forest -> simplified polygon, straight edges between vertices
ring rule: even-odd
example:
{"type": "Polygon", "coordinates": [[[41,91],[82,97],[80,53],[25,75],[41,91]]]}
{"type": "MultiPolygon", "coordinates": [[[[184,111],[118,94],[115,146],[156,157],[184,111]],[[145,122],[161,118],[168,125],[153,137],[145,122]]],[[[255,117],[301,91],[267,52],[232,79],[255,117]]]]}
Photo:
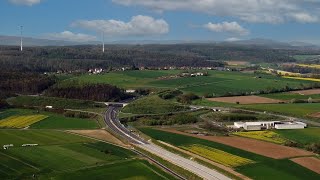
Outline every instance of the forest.
{"type": "Polygon", "coordinates": [[[3,96],[8,93],[13,94],[38,94],[53,85],[56,81],[54,77],[36,73],[28,72],[8,71],[4,69],[3,69],[0,74],[0,91],[2,95],[3,96]]]}
{"type": "Polygon", "coordinates": [[[123,90],[111,85],[105,84],[91,84],[89,85],[85,85],[77,87],[62,87],[54,86],[45,91],[45,95],[55,97],[75,99],[89,100],[98,101],[118,101],[126,99],[130,97],[130,96],[126,94],[123,90]]]}
{"type": "Polygon", "coordinates": [[[0,46],[0,66],[21,71],[44,72],[55,72],[59,71],[66,72],[85,71],[91,68],[98,68],[109,69],[123,67],[166,67],[170,66],[181,67],[222,67],[226,64],[222,61],[231,60],[244,60],[254,62],[292,62],[296,61],[293,56],[299,54],[305,54],[309,52],[305,50],[283,49],[273,49],[265,47],[255,46],[243,46],[214,44],[177,44],[173,45],[107,45],[105,54],[101,52],[101,47],[90,45],[62,47],[28,47],[21,53],[18,47],[10,46],[0,46]]]}

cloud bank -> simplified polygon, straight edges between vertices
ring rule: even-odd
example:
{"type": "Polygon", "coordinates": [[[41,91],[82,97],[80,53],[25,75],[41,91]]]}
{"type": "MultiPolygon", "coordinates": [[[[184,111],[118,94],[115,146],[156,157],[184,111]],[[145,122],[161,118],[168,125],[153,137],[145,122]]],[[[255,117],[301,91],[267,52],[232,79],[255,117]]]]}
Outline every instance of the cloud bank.
{"type": "Polygon", "coordinates": [[[46,34],[46,38],[54,40],[74,41],[77,42],[86,42],[98,40],[97,39],[95,36],[84,34],[79,33],[75,33],[68,31],[63,31],[65,32],[57,33],[52,33],[46,34]]]}
{"type": "Polygon", "coordinates": [[[273,24],[291,21],[302,23],[312,23],[319,22],[320,12],[319,14],[320,1],[316,0],[222,0],[152,0],[111,0],[115,3],[126,6],[141,6],[158,11],[190,11],[204,13],[217,16],[227,16],[237,18],[246,22],[259,23],[271,23],[273,24]]]}
{"type": "Polygon", "coordinates": [[[248,30],[244,28],[236,22],[228,22],[216,23],[209,22],[209,23],[204,25],[204,29],[205,28],[211,31],[218,32],[222,32],[234,34],[241,35],[248,35],[249,33],[249,31],[248,30]]]}
{"type": "Polygon", "coordinates": [[[41,3],[41,0],[9,0],[10,3],[17,5],[23,5],[30,6],[41,3]]]}
{"type": "Polygon", "coordinates": [[[155,19],[149,16],[137,15],[139,16],[133,16],[129,22],[119,21],[121,20],[80,20],[72,23],[71,27],[79,27],[85,29],[94,31],[100,33],[104,32],[108,36],[145,36],[165,34],[169,32],[169,25],[165,20],[161,19],[155,19]]]}

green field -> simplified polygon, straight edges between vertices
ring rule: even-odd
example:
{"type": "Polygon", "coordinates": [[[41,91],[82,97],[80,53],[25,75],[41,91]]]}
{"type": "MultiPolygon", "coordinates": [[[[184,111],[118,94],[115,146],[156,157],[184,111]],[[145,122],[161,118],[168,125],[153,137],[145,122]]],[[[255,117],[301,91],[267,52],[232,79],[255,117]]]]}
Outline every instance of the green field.
{"type": "Polygon", "coordinates": [[[152,96],[147,96],[137,100],[131,103],[122,110],[123,113],[142,114],[160,114],[165,113],[176,112],[186,110],[186,108],[185,107],[173,102],[164,100],[159,97],[156,95],[152,96]]]}
{"type": "Polygon", "coordinates": [[[320,112],[320,103],[299,103],[295,104],[261,104],[249,105],[245,105],[235,106],[238,107],[245,108],[254,110],[272,112],[279,113],[283,114],[288,115],[299,117],[306,117],[311,114],[315,113],[320,112]]]}
{"type": "Polygon", "coordinates": [[[90,75],[84,75],[65,80],[59,83],[58,86],[68,86],[73,85],[77,86],[89,83],[105,83],[115,85],[122,88],[141,88],[164,89],[176,89],[176,88],[185,92],[193,92],[199,95],[203,95],[207,93],[218,95],[224,95],[227,93],[240,93],[258,91],[262,90],[281,89],[286,87],[297,88],[301,87],[301,83],[308,84],[312,82],[284,78],[268,75],[258,75],[262,78],[256,78],[257,75],[238,72],[209,71],[209,76],[179,78],[177,79],[158,79],[159,77],[182,73],[180,72],[182,71],[170,70],[168,71],[134,71],[114,72],[102,75],[98,75],[94,76],[90,75]]]}
{"type": "Polygon", "coordinates": [[[1,147],[6,144],[14,144],[15,146],[19,146],[23,144],[30,144],[49,145],[64,144],[73,143],[77,143],[92,142],[92,140],[83,138],[76,136],[60,132],[61,131],[49,130],[0,130],[0,145],[1,147]]]}
{"type": "Polygon", "coordinates": [[[310,60],[315,59],[319,59],[320,56],[318,55],[296,55],[294,56],[293,56],[296,60],[301,61],[309,60],[312,59],[310,60]]]}
{"type": "Polygon", "coordinates": [[[218,149],[231,154],[252,160],[258,163],[250,164],[246,165],[235,168],[235,170],[253,179],[267,179],[282,180],[286,179],[290,180],[295,179],[306,179],[310,180],[315,179],[319,179],[320,175],[301,166],[296,164],[291,161],[287,159],[278,160],[266,157],[239,149],[213,142],[192,137],[185,136],[153,129],[147,128],[141,128],[140,130],[147,135],[157,140],[160,140],[181,147],[196,144],[204,145],[205,146],[218,149]]]}
{"type": "Polygon", "coordinates": [[[62,115],[59,114],[42,111],[39,112],[39,114],[36,110],[20,109],[10,109],[0,113],[0,120],[12,116],[17,115],[21,116],[28,115],[44,115],[49,117],[32,125],[31,124],[30,128],[35,129],[96,129],[100,127],[95,119],[88,119],[74,118],[66,117],[62,115]]]}
{"type": "Polygon", "coordinates": [[[289,130],[276,130],[277,133],[286,138],[299,143],[306,144],[320,142],[320,128],[305,128],[307,129],[289,130]]]}
{"type": "Polygon", "coordinates": [[[320,99],[320,94],[310,95],[303,95],[291,93],[277,93],[273,94],[268,94],[260,95],[260,96],[269,98],[273,99],[286,100],[290,100],[294,99],[299,100],[299,99],[304,100],[309,100],[307,99],[311,98],[315,100],[316,99],[320,99]]]}
{"type": "Polygon", "coordinates": [[[40,107],[53,106],[53,108],[70,109],[86,109],[99,107],[102,105],[96,103],[92,101],[78,100],[52,97],[38,96],[19,96],[12,98],[8,99],[8,103],[17,106],[21,106],[40,107]]]}
{"type": "Polygon", "coordinates": [[[143,160],[136,159],[137,155],[130,151],[116,146],[69,134],[60,131],[40,130],[0,130],[0,145],[7,144],[15,144],[8,150],[0,150],[0,177],[4,179],[31,179],[33,174],[40,179],[67,179],[104,179],[107,177],[114,177],[111,179],[124,179],[128,178],[139,179],[174,179],[171,176],[143,160]],[[39,146],[31,147],[20,147],[24,143],[33,144],[39,144],[39,146]],[[130,169],[130,171],[125,171],[125,169],[130,169]]]}

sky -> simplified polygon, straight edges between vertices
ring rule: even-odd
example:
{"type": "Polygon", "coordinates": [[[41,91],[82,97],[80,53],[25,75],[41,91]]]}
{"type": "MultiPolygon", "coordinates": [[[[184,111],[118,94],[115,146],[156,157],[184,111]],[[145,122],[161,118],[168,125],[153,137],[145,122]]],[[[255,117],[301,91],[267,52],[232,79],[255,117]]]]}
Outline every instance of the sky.
{"type": "Polygon", "coordinates": [[[24,36],[49,39],[84,42],[101,40],[104,34],[106,41],[147,40],[220,41],[229,41],[259,38],[270,39],[287,42],[296,41],[306,42],[320,45],[320,0],[0,0],[0,35],[18,36],[20,32],[20,26],[23,26],[24,36]]]}

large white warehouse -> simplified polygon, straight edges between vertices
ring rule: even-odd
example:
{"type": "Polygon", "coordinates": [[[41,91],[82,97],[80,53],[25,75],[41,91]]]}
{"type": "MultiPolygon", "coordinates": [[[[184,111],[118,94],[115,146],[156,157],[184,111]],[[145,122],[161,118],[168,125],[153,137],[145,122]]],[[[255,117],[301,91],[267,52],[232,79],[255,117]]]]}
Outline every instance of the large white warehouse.
{"type": "Polygon", "coordinates": [[[270,129],[302,129],[307,127],[307,124],[302,122],[294,121],[287,122],[275,121],[261,121],[259,122],[235,122],[234,125],[235,128],[242,128],[249,131],[263,130],[270,129]]]}

